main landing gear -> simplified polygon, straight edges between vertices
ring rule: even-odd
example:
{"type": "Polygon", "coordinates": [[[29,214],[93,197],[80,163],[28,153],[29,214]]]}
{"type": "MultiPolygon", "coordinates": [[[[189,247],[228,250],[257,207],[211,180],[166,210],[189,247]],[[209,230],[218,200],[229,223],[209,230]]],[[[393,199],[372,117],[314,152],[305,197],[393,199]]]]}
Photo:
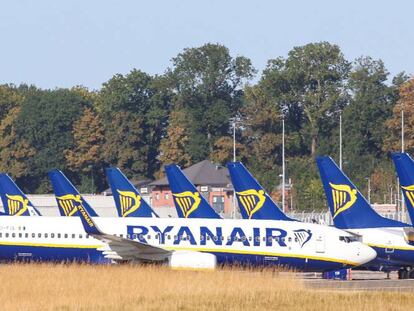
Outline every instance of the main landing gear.
{"type": "Polygon", "coordinates": [[[414,271],[413,267],[407,267],[403,268],[402,267],[399,271],[398,269],[398,279],[414,279],[414,271]]]}

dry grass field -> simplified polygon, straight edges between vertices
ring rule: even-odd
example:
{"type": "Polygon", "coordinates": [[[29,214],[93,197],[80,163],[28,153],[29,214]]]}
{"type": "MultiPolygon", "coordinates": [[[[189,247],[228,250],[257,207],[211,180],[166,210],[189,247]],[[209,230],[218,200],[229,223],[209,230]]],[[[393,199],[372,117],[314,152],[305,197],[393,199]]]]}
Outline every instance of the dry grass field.
{"type": "Polygon", "coordinates": [[[12,264],[0,266],[0,310],[270,310],[274,309],[287,310],[374,310],[414,310],[414,299],[411,293],[379,292],[345,292],[305,289],[300,280],[275,274],[270,270],[256,272],[227,269],[212,272],[190,271],[174,271],[165,267],[121,265],[117,266],[106,266],[50,264],[12,264]]]}

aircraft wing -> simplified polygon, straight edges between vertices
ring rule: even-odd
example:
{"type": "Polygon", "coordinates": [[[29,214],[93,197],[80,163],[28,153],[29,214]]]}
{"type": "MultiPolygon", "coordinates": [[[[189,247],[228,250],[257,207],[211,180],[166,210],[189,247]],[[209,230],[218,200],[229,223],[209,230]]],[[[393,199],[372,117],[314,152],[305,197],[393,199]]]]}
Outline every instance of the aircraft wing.
{"type": "Polygon", "coordinates": [[[107,244],[97,250],[102,251],[104,256],[109,259],[118,260],[132,260],[155,261],[163,261],[170,257],[172,252],[159,247],[154,246],[140,242],[131,240],[108,234],[104,233],[100,234],[92,234],[93,237],[107,244]]]}
{"type": "Polygon", "coordinates": [[[97,250],[102,251],[106,258],[117,260],[134,260],[157,261],[164,261],[173,253],[165,249],[147,244],[106,233],[100,230],[93,220],[84,206],[80,204],[76,212],[80,218],[83,226],[86,233],[107,244],[97,250]]]}

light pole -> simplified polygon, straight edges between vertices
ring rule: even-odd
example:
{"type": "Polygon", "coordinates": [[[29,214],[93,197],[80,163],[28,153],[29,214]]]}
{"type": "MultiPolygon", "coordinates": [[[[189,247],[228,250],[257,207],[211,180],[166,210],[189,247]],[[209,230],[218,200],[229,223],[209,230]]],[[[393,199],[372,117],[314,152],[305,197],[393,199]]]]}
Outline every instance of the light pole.
{"type": "Polygon", "coordinates": [[[285,212],[285,122],[283,118],[282,121],[282,211],[285,212]]]}
{"type": "MultiPolygon", "coordinates": [[[[401,116],[401,152],[403,153],[405,150],[404,131],[404,108],[402,105],[401,116]]],[[[404,197],[402,191],[401,192],[401,213],[402,221],[405,221],[405,204],[404,197]]]]}
{"type": "Polygon", "coordinates": [[[368,203],[371,204],[371,191],[370,178],[368,177],[364,178],[367,180],[367,187],[368,187],[367,191],[368,203]]]}
{"type": "Polygon", "coordinates": [[[342,113],[341,111],[339,118],[339,162],[340,168],[342,171],[342,113]]]}
{"type": "Polygon", "coordinates": [[[91,174],[91,194],[93,194],[94,190],[94,185],[93,170],[93,165],[88,165],[89,170],[90,168],[91,174]]]}
{"type": "MultiPolygon", "coordinates": [[[[236,117],[234,117],[232,121],[233,121],[233,158],[233,162],[236,162],[236,117]]],[[[233,191],[232,208],[232,218],[235,218],[236,214],[236,194],[234,186],[233,187],[233,191]]]]}

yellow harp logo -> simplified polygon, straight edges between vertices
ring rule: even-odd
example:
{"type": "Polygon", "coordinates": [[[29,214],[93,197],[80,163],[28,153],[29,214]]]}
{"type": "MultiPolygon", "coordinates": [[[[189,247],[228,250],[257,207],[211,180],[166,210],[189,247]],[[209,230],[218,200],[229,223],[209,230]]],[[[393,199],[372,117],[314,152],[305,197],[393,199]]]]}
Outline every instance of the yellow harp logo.
{"type": "Polygon", "coordinates": [[[408,186],[401,186],[406,197],[414,208],[414,185],[410,185],[408,186]]]}
{"type": "Polygon", "coordinates": [[[243,191],[239,192],[236,192],[241,203],[246,212],[249,217],[249,219],[259,210],[260,210],[264,203],[266,199],[266,198],[265,194],[263,190],[258,190],[251,189],[243,191]]]}
{"type": "Polygon", "coordinates": [[[350,189],[352,188],[348,185],[338,185],[330,183],[329,184],[331,187],[332,191],[332,195],[334,206],[334,213],[333,218],[334,218],[341,213],[346,210],[350,208],[355,202],[357,198],[357,193],[356,189],[350,189]]]}
{"type": "Polygon", "coordinates": [[[200,196],[198,192],[185,191],[185,192],[174,194],[173,195],[183,214],[185,218],[188,218],[192,212],[194,212],[198,207],[201,201],[201,200],[200,196]]]}
{"type": "Polygon", "coordinates": [[[59,207],[64,211],[65,216],[71,216],[75,214],[78,209],[78,205],[80,205],[82,201],[80,195],[67,194],[67,195],[56,197],[58,202],[59,207]]]}
{"type": "Polygon", "coordinates": [[[9,214],[15,216],[19,216],[23,214],[28,208],[28,205],[29,201],[21,196],[19,195],[10,195],[6,194],[9,210],[9,214]]]}
{"type": "Polygon", "coordinates": [[[141,203],[141,196],[140,196],[135,193],[131,191],[123,191],[117,190],[119,194],[119,197],[121,209],[121,217],[125,217],[137,210],[140,207],[141,203]]]}

